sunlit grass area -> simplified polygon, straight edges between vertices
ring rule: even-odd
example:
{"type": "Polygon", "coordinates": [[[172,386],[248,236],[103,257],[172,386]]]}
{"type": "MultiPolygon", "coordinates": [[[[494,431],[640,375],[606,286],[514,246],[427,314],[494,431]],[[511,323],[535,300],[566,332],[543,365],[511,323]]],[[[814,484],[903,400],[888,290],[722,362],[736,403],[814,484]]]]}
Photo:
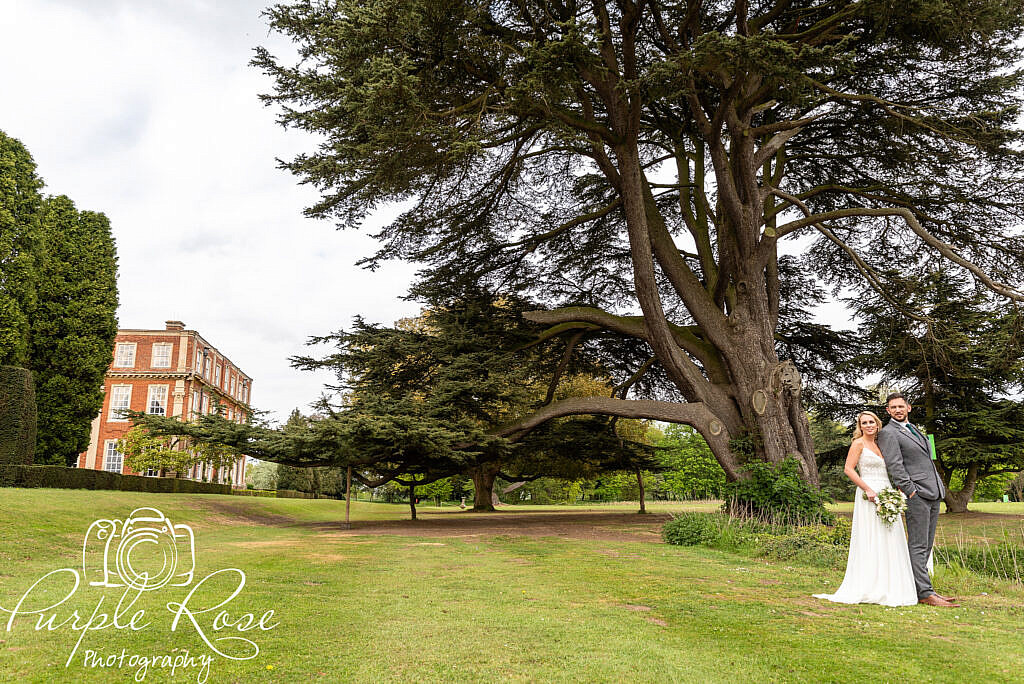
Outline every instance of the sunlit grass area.
{"type": "MultiPolygon", "coordinates": [[[[1009,582],[941,569],[936,586],[960,597],[964,607],[956,610],[833,605],[810,597],[839,584],[841,571],[758,560],[705,548],[667,546],[657,536],[669,511],[716,509],[716,504],[653,503],[648,517],[635,514],[636,504],[504,508],[496,514],[475,514],[448,507],[419,506],[421,521],[411,522],[407,505],[355,502],[352,529],[344,527],[344,501],[78,491],[0,489],[0,606],[10,610],[32,583],[51,570],[81,566],[83,537],[94,518],[123,518],[136,507],[159,507],[173,524],[188,524],[195,532],[196,582],[219,569],[238,568],[247,576],[243,590],[223,608],[234,618],[274,610],[274,629],[241,633],[221,629],[215,636],[244,636],[259,645],[260,655],[247,661],[215,657],[209,667],[209,682],[404,681],[700,681],[719,682],[897,680],[1014,682],[1024,670],[1024,591],[1009,582]]],[[[194,627],[184,624],[171,633],[168,603],[182,600],[189,587],[167,587],[143,594],[130,611],[144,610],[153,625],[140,631],[109,629],[87,632],[69,667],[64,665],[81,633],[69,628],[35,631],[35,615],[18,618],[10,631],[3,631],[9,613],[0,613],[0,680],[24,682],[131,682],[137,668],[87,668],[82,665],[85,650],[106,654],[212,654],[194,627]]],[[[87,618],[101,596],[112,611],[121,591],[83,586],[55,611],[63,621],[75,610],[87,618]]],[[[199,590],[206,607],[231,594],[235,576],[220,574],[199,590]]],[[[153,666],[144,681],[197,681],[198,668],[171,671],[153,666]]],[[[1024,517],[1024,506],[1002,504],[976,507],[1018,525],[1024,517]]],[[[215,642],[231,653],[243,652],[239,642],[215,642]]],[[[63,596],[55,583],[38,601],[63,596]]],[[[198,619],[213,637],[211,612],[198,619]]],[[[943,518],[944,530],[958,522],[943,518]]]]}

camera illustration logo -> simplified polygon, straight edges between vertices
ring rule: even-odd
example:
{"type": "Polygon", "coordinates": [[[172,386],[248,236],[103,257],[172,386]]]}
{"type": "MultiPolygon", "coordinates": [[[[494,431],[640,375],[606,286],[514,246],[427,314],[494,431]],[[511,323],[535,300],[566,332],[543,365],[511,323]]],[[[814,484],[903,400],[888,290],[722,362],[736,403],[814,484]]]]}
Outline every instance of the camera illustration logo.
{"type": "Polygon", "coordinates": [[[167,586],[186,586],[192,583],[195,566],[194,533],[188,525],[173,525],[160,510],[153,508],[137,508],[124,520],[97,519],[88,529],[83,546],[83,572],[92,587],[130,587],[139,591],[152,591],[167,586]]]}

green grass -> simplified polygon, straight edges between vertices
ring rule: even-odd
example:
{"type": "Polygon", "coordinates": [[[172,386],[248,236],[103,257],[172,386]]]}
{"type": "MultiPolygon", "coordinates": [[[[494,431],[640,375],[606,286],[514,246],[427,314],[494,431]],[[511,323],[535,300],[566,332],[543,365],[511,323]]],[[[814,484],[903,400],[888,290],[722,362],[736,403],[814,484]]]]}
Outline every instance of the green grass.
{"type": "MultiPolygon", "coordinates": [[[[964,607],[956,610],[835,605],[812,598],[810,594],[835,589],[842,572],[767,562],[709,549],[650,543],[664,516],[635,516],[635,506],[511,507],[497,514],[475,514],[421,505],[422,522],[387,522],[409,517],[407,506],[357,502],[353,507],[354,530],[343,529],[344,501],[52,490],[0,489],[0,605],[9,609],[26,588],[48,570],[78,565],[83,534],[93,518],[122,517],[137,506],[158,506],[174,523],[187,523],[196,530],[198,577],[231,566],[247,573],[246,589],[229,606],[230,613],[276,611],[280,626],[251,637],[263,651],[253,661],[214,660],[209,682],[406,681],[720,682],[898,680],[913,678],[923,682],[1018,681],[1024,669],[1024,639],[1018,630],[1024,616],[1024,590],[1010,583],[962,572],[941,571],[936,585],[961,597],[964,607]],[[544,536],[488,533],[462,527],[446,535],[446,524],[506,519],[521,513],[573,520],[579,533],[544,536]],[[593,512],[595,538],[585,538],[586,516],[593,512]]],[[[6,614],[0,614],[0,682],[130,682],[134,670],[83,670],[80,657],[68,670],[63,665],[79,634],[64,630],[36,632],[27,618],[5,633],[6,614]]],[[[176,648],[208,653],[193,630],[169,633],[165,603],[183,595],[170,587],[144,595],[137,605],[159,625],[136,633],[105,631],[86,634],[82,647],[110,652],[170,653],[176,648]]],[[[104,590],[116,601],[116,590],[83,588],[57,611],[90,613],[104,590]]],[[[194,670],[174,676],[152,669],[145,682],[196,682],[194,670]]],[[[714,504],[658,504],[653,511],[714,510],[714,504]]],[[[995,510],[1017,524],[1024,518],[1024,505],[995,510]]]]}

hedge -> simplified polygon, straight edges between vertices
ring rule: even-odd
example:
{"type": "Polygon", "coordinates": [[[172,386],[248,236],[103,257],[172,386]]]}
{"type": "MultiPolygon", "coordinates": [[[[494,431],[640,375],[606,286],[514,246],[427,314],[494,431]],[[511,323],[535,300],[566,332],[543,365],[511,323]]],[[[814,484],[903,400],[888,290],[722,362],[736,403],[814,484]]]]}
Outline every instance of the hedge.
{"type": "Polygon", "coordinates": [[[277,498],[297,498],[310,499],[319,498],[312,493],[286,489],[277,489],[276,494],[277,498]]]}
{"type": "Polygon", "coordinates": [[[24,465],[32,463],[35,449],[37,426],[37,413],[33,379],[30,370],[13,366],[0,366],[0,464],[11,464],[24,465]]]}
{"type": "Polygon", "coordinates": [[[80,468],[69,468],[61,466],[0,465],[0,487],[51,488],[134,491],[158,493],[186,493],[231,494],[231,486],[226,484],[208,483],[184,479],[149,477],[126,475],[99,470],[80,468]]]}
{"type": "Polygon", "coordinates": [[[263,497],[268,497],[273,498],[277,496],[277,492],[274,490],[239,489],[238,489],[232,490],[232,495],[263,497]]]}

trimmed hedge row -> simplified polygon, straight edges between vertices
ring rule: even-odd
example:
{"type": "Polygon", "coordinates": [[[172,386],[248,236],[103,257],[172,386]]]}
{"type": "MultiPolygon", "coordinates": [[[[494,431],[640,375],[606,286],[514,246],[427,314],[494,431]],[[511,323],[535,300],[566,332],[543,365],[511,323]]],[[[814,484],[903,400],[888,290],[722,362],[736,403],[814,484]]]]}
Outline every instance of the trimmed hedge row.
{"type": "Polygon", "coordinates": [[[318,497],[312,493],[286,489],[277,489],[276,494],[277,498],[292,498],[313,499],[318,497]]]}
{"type": "Polygon", "coordinates": [[[208,483],[184,479],[148,477],[121,474],[98,470],[57,466],[0,465],[0,487],[51,488],[134,491],[160,493],[187,493],[232,494],[231,486],[226,484],[208,483]]]}
{"type": "Polygon", "coordinates": [[[12,366],[0,366],[0,464],[10,464],[25,465],[33,463],[37,429],[37,412],[33,378],[30,370],[12,366]]]}
{"type": "Polygon", "coordinates": [[[230,492],[234,495],[261,497],[268,497],[273,498],[277,496],[276,490],[235,489],[230,492]]]}

